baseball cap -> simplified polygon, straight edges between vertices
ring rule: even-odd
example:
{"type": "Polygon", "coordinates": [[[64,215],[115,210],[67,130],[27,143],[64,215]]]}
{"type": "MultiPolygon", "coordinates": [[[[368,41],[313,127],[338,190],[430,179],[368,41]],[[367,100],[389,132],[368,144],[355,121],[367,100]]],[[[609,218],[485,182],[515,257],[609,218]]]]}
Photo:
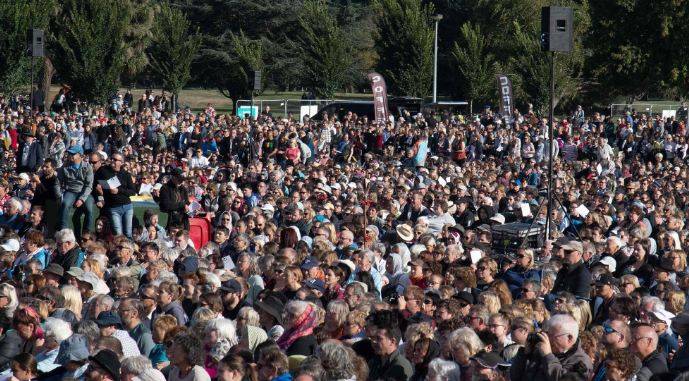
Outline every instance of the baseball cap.
{"type": "Polygon", "coordinates": [[[576,251],[580,253],[583,253],[583,244],[579,241],[571,240],[561,245],[561,248],[565,250],[576,251]]]}
{"type": "Polygon", "coordinates": [[[602,274],[595,283],[598,285],[617,285],[618,283],[617,279],[614,277],[608,274],[602,274]]]}
{"type": "Polygon", "coordinates": [[[319,264],[320,264],[318,260],[312,257],[308,258],[307,258],[301,266],[301,269],[304,270],[309,270],[315,267],[319,266],[319,264]]]}
{"type": "Polygon", "coordinates": [[[221,284],[220,290],[225,292],[234,293],[241,293],[242,289],[242,287],[240,283],[235,279],[229,279],[221,284]]]}
{"type": "Polygon", "coordinates": [[[305,286],[311,289],[319,291],[322,293],[325,292],[325,282],[319,279],[310,279],[305,282],[305,286]]]}
{"type": "Polygon", "coordinates": [[[89,356],[89,352],[86,337],[81,334],[74,334],[62,341],[59,348],[58,354],[54,362],[60,365],[65,365],[71,361],[85,361],[89,356]]]}
{"type": "Polygon", "coordinates": [[[67,151],[70,154],[79,154],[83,155],[84,152],[82,147],[78,145],[75,145],[68,148],[67,151]]]}

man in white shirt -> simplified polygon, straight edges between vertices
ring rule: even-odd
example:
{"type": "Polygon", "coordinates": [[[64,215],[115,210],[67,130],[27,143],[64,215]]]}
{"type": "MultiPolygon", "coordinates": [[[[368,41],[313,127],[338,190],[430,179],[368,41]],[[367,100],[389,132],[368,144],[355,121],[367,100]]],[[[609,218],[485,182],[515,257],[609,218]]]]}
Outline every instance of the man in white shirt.
{"type": "Polygon", "coordinates": [[[196,151],[196,155],[191,158],[190,162],[190,166],[192,169],[199,168],[205,168],[209,166],[209,163],[208,158],[204,157],[201,149],[197,149],[196,151]]]}

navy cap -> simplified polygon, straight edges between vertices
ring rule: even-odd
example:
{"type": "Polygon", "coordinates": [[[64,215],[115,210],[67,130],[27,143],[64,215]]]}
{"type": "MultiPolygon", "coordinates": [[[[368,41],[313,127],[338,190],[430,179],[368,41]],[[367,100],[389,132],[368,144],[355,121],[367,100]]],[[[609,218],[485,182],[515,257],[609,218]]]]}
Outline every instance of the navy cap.
{"type": "Polygon", "coordinates": [[[305,286],[311,289],[319,291],[322,293],[326,292],[325,291],[325,285],[324,281],[317,279],[310,279],[306,281],[305,282],[305,286]]]}
{"type": "Polygon", "coordinates": [[[301,266],[301,269],[304,270],[309,270],[320,265],[320,262],[314,258],[312,257],[308,258],[307,258],[301,266]]]}
{"type": "Polygon", "coordinates": [[[242,289],[241,285],[237,280],[233,279],[229,279],[221,284],[220,290],[225,292],[234,293],[241,293],[242,289]]]}
{"type": "Polygon", "coordinates": [[[111,311],[102,311],[98,316],[96,322],[100,327],[104,327],[114,325],[118,327],[121,326],[122,322],[119,316],[115,312],[111,311]]]}

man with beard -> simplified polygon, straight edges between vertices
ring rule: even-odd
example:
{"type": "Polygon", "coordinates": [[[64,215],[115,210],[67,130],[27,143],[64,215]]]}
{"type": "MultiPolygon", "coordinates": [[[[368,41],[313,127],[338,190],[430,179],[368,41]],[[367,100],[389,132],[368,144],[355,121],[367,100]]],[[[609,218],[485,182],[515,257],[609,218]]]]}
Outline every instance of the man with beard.
{"type": "Polygon", "coordinates": [[[243,285],[235,279],[231,279],[222,283],[220,289],[224,306],[223,316],[231,320],[235,320],[240,309],[248,304],[246,300],[246,296],[243,285]]]}

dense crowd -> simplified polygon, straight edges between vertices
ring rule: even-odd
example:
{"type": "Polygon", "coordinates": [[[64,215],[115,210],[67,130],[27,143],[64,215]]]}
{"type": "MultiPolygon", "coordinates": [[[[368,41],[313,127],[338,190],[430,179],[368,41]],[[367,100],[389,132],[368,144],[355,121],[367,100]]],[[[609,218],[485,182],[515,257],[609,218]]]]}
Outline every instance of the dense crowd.
{"type": "Polygon", "coordinates": [[[148,92],[137,100],[129,93],[116,96],[106,108],[91,107],[71,101],[69,92],[60,92],[49,109],[29,110],[22,98],[0,98],[0,149],[2,153],[0,191],[0,377],[15,380],[389,380],[536,380],[689,380],[689,334],[686,209],[689,200],[686,121],[629,112],[621,119],[586,113],[581,107],[555,123],[553,151],[553,207],[548,241],[543,241],[547,209],[544,203],[550,147],[545,120],[529,109],[505,119],[487,109],[470,117],[443,111],[400,115],[380,124],[350,113],[341,118],[325,115],[322,121],[274,116],[267,107],[254,119],[218,114],[211,105],[201,112],[183,109],[172,113],[165,97],[148,92]],[[539,233],[524,238],[504,232],[529,229],[539,233]]]}

